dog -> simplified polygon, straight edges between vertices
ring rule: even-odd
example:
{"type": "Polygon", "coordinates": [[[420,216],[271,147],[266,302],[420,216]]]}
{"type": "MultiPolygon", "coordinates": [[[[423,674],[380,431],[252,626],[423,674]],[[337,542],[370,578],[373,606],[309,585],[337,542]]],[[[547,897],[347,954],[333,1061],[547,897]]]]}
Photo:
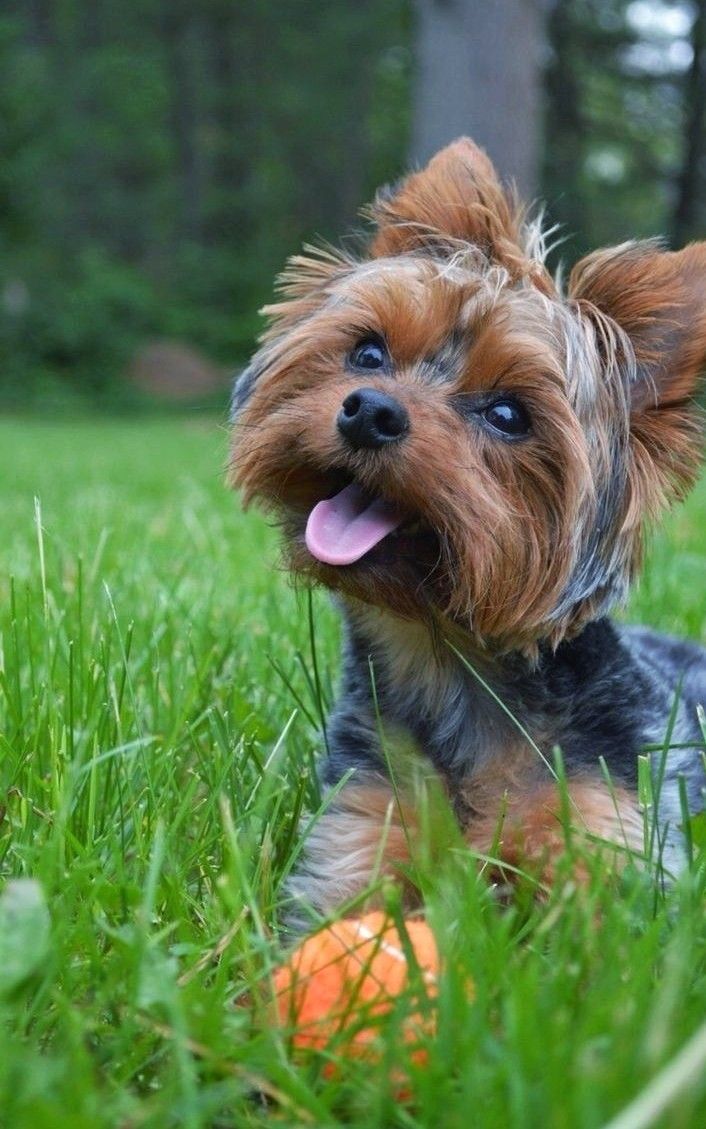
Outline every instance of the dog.
{"type": "Polygon", "coordinates": [[[640,564],[644,526],[694,485],[702,455],[701,420],[693,398],[706,360],[706,242],[668,253],[658,241],[632,242],[595,252],[576,264],[565,287],[545,268],[546,238],[476,144],[463,137],[438,153],[426,167],[378,194],[368,213],[375,229],[362,255],[308,247],[289,261],[258,352],[234,385],[229,482],[277,516],[293,574],[335,592],[345,626],[340,691],[328,723],[323,778],[330,800],[310,835],[289,893],[320,915],[364,894],[376,876],[406,874],[419,828],[414,806],[398,789],[384,734],[395,734],[420,752],[441,780],[465,841],[481,856],[551,878],[566,841],[566,816],[586,843],[610,844],[634,859],[645,858],[644,788],[638,789],[638,761],[646,747],[659,866],[670,875],[685,863],[684,811],[703,808],[706,776],[697,705],[706,702],[706,651],[695,644],[612,623],[606,614],[623,599],[640,564]]]}

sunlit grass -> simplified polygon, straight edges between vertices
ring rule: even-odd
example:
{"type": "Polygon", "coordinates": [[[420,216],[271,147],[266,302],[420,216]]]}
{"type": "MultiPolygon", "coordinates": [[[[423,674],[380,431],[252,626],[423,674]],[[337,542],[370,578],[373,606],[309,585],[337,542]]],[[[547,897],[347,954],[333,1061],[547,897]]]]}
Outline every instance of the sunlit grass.
{"type": "MultiPolygon", "coordinates": [[[[664,899],[637,872],[610,881],[598,863],[588,894],[564,883],[543,902],[498,903],[462,850],[452,848],[443,864],[422,861],[422,880],[447,970],[439,990],[437,1031],[421,1064],[395,1034],[396,1014],[378,1061],[339,1063],[332,1077],[319,1062],[299,1063],[267,1015],[268,976],[282,952],[275,930],[283,880],[299,848],[298,817],[320,804],[314,769],[321,695],[330,699],[337,667],[337,624],[324,595],[313,601],[320,688],[314,680],[307,602],[277,569],[276,537],[256,514],[243,516],[222,484],[226,434],[213,420],[190,421],[56,424],[0,420],[0,890],[10,878],[33,878],[50,916],[31,918],[27,936],[14,932],[18,974],[0,981],[0,1124],[15,1127],[316,1125],[407,1126],[600,1126],[622,1109],[671,1062],[706,1016],[706,928],[703,875],[690,874],[664,899]]],[[[706,488],[702,488],[653,543],[647,575],[633,599],[632,614],[663,629],[706,639],[706,488]]],[[[698,1125],[706,1113],[705,1070],[677,1086],[661,1125],[698,1125]]]]}

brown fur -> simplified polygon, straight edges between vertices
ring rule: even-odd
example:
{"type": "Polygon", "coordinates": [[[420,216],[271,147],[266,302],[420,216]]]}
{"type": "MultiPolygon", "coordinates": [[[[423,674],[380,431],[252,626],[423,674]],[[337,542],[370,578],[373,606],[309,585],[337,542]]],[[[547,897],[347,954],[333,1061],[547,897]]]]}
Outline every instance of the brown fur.
{"type": "MultiPolygon", "coordinates": [[[[293,893],[308,906],[326,915],[347,901],[356,898],[384,878],[396,878],[402,882],[408,904],[414,904],[415,897],[409,877],[414,842],[418,839],[418,819],[416,811],[408,801],[400,802],[388,781],[376,777],[363,784],[350,784],[344,787],[307,837],[306,850],[306,867],[294,881],[293,893]]],[[[367,901],[375,902],[374,896],[367,901]]]]}
{"type": "MultiPolygon", "coordinates": [[[[384,474],[386,495],[429,522],[442,536],[442,556],[436,574],[436,596],[447,614],[471,619],[479,636],[498,636],[508,643],[533,638],[565,581],[572,563],[571,544],[578,509],[591,504],[583,437],[566,401],[566,382],[550,346],[531,324],[525,327],[522,307],[510,300],[488,311],[489,295],[479,296],[480,281],[453,287],[424,263],[396,278],[367,279],[365,293],[348,295],[352,309],[321,310],[288,334],[286,359],[260,380],[256,399],[240,433],[232,471],[247,500],[252,494],[307,512],[321,496],[321,479],[329,467],[344,465],[374,491],[384,474]],[[376,454],[344,452],[333,423],[351,378],[331,379],[331,356],[354,345],[356,332],[343,338],[340,321],[347,316],[356,326],[382,326],[402,367],[396,382],[396,396],[414,412],[415,426],[403,458],[388,466],[376,454]],[[502,383],[504,390],[521,392],[533,415],[536,438],[531,450],[509,452],[488,441],[473,442],[443,388],[429,388],[417,377],[415,360],[441,346],[458,322],[460,311],[469,300],[476,310],[478,333],[457,386],[459,396],[502,383]],[[318,342],[317,358],[309,357],[312,333],[318,342]],[[425,291],[425,304],[416,301],[414,283],[425,291]],[[468,498],[468,477],[475,483],[475,496],[468,498]],[[467,539],[469,525],[477,531],[473,543],[467,539]],[[518,523],[525,535],[517,538],[518,523]]],[[[326,568],[296,552],[292,563],[334,588],[342,580],[349,595],[370,596],[367,582],[326,568]]],[[[386,595],[388,606],[407,614],[419,608],[418,577],[412,587],[405,581],[399,593],[386,595]]],[[[384,380],[367,378],[368,386],[385,388],[384,380]]],[[[423,561],[424,574],[437,562],[423,561]]]]}
{"type": "MultiPolygon", "coordinates": [[[[620,786],[608,789],[602,780],[583,777],[570,781],[565,792],[554,782],[539,781],[535,767],[521,752],[509,766],[473,776],[463,789],[472,803],[461,816],[464,838],[487,873],[513,880],[522,872],[545,887],[554,884],[557,866],[572,841],[578,849],[570,874],[578,881],[586,881],[585,853],[588,848],[609,851],[618,870],[630,859],[639,862],[644,856],[644,822],[633,796],[620,786]]],[[[366,783],[346,785],[307,838],[307,868],[296,880],[295,893],[309,906],[325,914],[373,889],[384,877],[400,880],[408,909],[417,905],[420,893],[415,883],[416,866],[424,852],[424,835],[419,814],[419,800],[397,794],[389,782],[376,777],[366,783]]],[[[380,904],[379,890],[366,896],[366,905],[380,904]]],[[[443,845],[437,841],[431,845],[431,864],[443,845]]]]}
{"type": "Polygon", "coordinates": [[[492,870],[502,870],[502,863],[509,864],[512,869],[528,872],[550,887],[554,881],[557,863],[572,842],[579,847],[578,859],[573,868],[574,877],[586,877],[583,859],[587,847],[610,852],[619,868],[630,858],[637,861],[644,857],[644,821],[634,797],[628,790],[618,786],[608,787],[604,781],[585,776],[568,781],[564,790],[558,783],[537,780],[524,786],[503,786],[502,776],[494,788],[485,786],[484,781],[470,779],[467,790],[475,807],[484,812],[469,823],[466,834],[469,845],[483,857],[489,856],[492,870]]]}
{"type": "MultiPolygon", "coordinates": [[[[571,274],[569,303],[561,300],[542,265],[531,258],[521,210],[501,188],[485,155],[468,141],[451,146],[372,210],[379,226],[366,265],[328,251],[294,258],[283,282],[284,301],[267,309],[272,322],[259,361],[263,371],[237,428],[229,476],[247,501],[255,496],[285,516],[292,568],[313,580],[413,618],[441,615],[464,625],[482,645],[532,652],[541,637],[556,643],[596,614],[606,596],[601,589],[563,609],[559,601],[581,559],[597,498],[609,488],[616,452],[625,460],[625,487],[610,519],[611,558],[628,583],[640,562],[642,521],[689,487],[698,469],[699,421],[688,405],[706,350],[706,318],[697,291],[706,284],[706,247],[698,244],[674,256],[649,245],[629,245],[587,257],[571,274]],[[437,534],[433,548],[412,544],[394,576],[383,565],[337,569],[315,562],[301,545],[301,528],[312,505],[336,487],[341,470],[428,524],[437,534]],[[351,451],[341,441],[334,420],[352,381],[342,361],[359,339],[372,331],[384,335],[395,364],[395,394],[415,420],[408,440],[391,461],[385,452],[351,451]],[[521,396],[533,420],[532,438],[512,448],[468,430],[453,400],[492,389],[521,396]],[[423,369],[455,335],[466,353],[452,387],[427,382],[423,369]]],[[[367,386],[388,388],[389,377],[370,376],[367,386]]]]}
{"type": "Polygon", "coordinates": [[[409,176],[395,196],[379,195],[369,211],[379,229],[371,245],[371,255],[376,256],[397,255],[433,246],[439,241],[458,240],[478,246],[486,256],[506,268],[513,282],[528,278],[547,294],[554,291],[552,279],[541,265],[526,254],[522,245],[524,209],[513,195],[504,191],[487,154],[469,139],[464,138],[437,154],[423,171],[409,176]]]}
{"type": "Polygon", "coordinates": [[[677,253],[662,252],[656,244],[631,244],[590,255],[575,267],[570,279],[570,293],[577,299],[583,316],[590,318],[597,312],[609,315],[627,336],[634,355],[635,371],[630,373],[632,459],[625,516],[626,525],[636,527],[646,513],[655,516],[670,501],[681,498],[694,485],[702,453],[702,427],[690,404],[699,375],[703,368],[706,337],[706,309],[703,298],[706,281],[706,244],[694,244],[677,253]]]}

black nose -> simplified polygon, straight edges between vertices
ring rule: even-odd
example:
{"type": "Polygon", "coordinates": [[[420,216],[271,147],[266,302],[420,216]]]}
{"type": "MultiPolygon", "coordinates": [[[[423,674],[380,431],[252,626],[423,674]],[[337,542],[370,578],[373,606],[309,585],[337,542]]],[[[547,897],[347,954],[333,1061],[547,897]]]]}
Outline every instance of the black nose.
{"type": "Polygon", "coordinates": [[[402,437],[409,430],[409,416],[404,406],[391,396],[374,388],[358,388],[346,397],[337,418],[337,427],[342,436],[355,448],[379,448],[402,437]]]}

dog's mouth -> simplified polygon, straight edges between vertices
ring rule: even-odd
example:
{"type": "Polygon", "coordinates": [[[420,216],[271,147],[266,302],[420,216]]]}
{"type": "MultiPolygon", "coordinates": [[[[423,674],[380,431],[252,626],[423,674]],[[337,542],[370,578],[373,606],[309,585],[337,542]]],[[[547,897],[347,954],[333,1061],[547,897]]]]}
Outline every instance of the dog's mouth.
{"type": "Polygon", "coordinates": [[[309,509],[304,531],[304,541],[309,554],[319,563],[337,568],[368,562],[393,564],[395,560],[417,559],[428,567],[439,557],[439,539],[428,524],[391,500],[366,489],[345,474],[331,484],[324,497],[309,509]]]}
{"type": "Polygon", "coordinates": [[[358,561],[388,535],[399,528],[405,522],[405,514],[392,503],[381,497],[371,497],[357,483],[352,482],[334,495],[317,503],[310,512],[306,525],[305,538],[306,546],[313,557],[323,563],[336,566],[350,565],[358,561]]]}

